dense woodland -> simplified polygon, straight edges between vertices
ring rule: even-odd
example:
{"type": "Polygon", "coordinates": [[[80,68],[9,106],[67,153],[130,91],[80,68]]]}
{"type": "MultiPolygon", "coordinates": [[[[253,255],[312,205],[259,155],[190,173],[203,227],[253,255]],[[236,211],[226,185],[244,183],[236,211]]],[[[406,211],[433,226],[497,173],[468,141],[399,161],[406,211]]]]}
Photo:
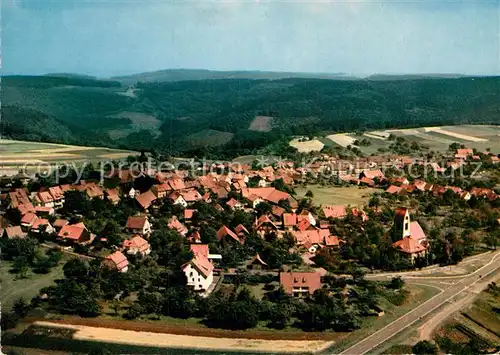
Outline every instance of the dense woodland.
{"type": "Polygon", "coordinates": [[[128,88],[119,82],[76,77],[17,77],[3,77],[1,134],[9,138],[65,143],[99,145],[161,152],[167,155],[209,156],[223,158],[249,154],[294,135],[309,135],[327,132],[341,132],[357,130],[467,123],[498,123],[500,108],[499,100],[500,78],[492,77],[444,79],[440,78],[397,80],[336,80],[297,78],[272,80],[262,79],[231,79],[136,83],[133,95],[123,95],[128,88]],[[124,111],[144,113],[155,116],[159,121],[158,131],[136,131],[123,138],[109,139],[108,132],[125,129],[133,124],[129,119],[114,116],[124,111]],[[250,124],[257,115],[273,117],[270,132],[249,131],[250,124]]]}

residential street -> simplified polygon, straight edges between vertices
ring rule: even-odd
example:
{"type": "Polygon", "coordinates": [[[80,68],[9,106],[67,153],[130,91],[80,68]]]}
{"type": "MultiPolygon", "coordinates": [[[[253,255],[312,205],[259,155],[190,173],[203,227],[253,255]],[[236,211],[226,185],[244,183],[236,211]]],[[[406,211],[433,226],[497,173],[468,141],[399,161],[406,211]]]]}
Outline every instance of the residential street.
{"type": "MultiPolygon", "coordinates": [[[[455,276],[415,276],[414,272],[406,274],[404,273],[395,273],[380,275],[371,275],[369,279],[387,279],[399,275],[407,282],[427,285],[439,288],[441,292],[435,296],[380,330],[349,348],[340,353],[342,355],[361,355],[366,353],[395,336],[400,332],[416,323],[420,319],[424,317],[455,297],[468,291],[474,285],[484,278],[500,271],[500,252],[488,254],[490,259],[484,266],[467,275],[455,276]]],[[[450,307],[450,315],[454,308],[450,307]]]]}

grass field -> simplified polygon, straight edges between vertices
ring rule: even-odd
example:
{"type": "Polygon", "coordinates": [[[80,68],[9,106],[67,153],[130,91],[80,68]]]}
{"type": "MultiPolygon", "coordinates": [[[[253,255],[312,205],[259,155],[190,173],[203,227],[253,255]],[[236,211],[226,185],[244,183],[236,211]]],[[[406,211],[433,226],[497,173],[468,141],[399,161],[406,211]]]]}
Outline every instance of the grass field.
{"type": "Polygon", "coordinates": [[[34,164],[44,162],[50,164],[55,164],[59,162],[77,162],[90,161],[95,162],[108,159],[112,153],[113,159],[123,159],[130,155],[138,154],[136,152],[114,149],[98,147],[94,147],[74,146],[58,144],[10,140],[0,140],[0,170],[4,167],[21,167],[27,164],[34,164]]]}
{"type": "Polygon", "coordinates": [[[295,188],[297,198],[303,198],[309,189],[313,194],[313,202],[317,205],[329,204],[338,205],[343,205],[362,206],[366,204],[369,199],[371,194],[375,192],[380,192],[383,190],[365,187],[361,188],[352,186],[353,187],[322,187],[318,185],[307,185],[309,186],[295,188]]]}
{"type": "Polygon", "coordinates": [[[422,285],[409,284],[405,287],[410,291],[410,295],[404,304],[400,306],[395,306],[385,299],[381,297],[380,302],[381,309],[384,309],[385,314],[380,317],[373,317],[365,318],[363,322],[362,328],[346,335],[342,340],[337,342],[332,348],[330,348],[328,353],[338,353],[382,328],[429,299],[434,296],[439,292],[436,288],[422,285]]]}
{"type": "Polygon", "coordinates": [[[41,288],[52,285],[54,281],[59,278],[63,278],[63,274],[62,267],[64,263],[62,262],[56,267],[52,269],[50,273],[46,274],[35,274],[30,271],[27,278],[23,279],[16,279],[16,275],[9,272],[11,268],[11,263],[6,261],[0,261],[0,299],[2,307],[2,310],[9,310],[12,306],[15,300],[22,297],[28,302],[35,296],[36,296],[41,288]]]}

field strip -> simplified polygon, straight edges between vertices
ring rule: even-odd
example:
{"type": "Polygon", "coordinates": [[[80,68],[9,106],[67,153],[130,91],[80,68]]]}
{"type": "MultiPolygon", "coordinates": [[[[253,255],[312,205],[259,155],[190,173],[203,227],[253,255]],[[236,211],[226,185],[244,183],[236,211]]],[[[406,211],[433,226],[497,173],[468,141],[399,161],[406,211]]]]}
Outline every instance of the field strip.
{"type": "Polygon", "coordinates": [[[34,325],[58,328],[77,330],[72,339],[78,340],[103,342],[134,345],[141,346],[149,346],[179,349],[190,349],[220,351],[245,351],[283,353],[313,353],[324,351],[335,342],[329,341],[313,340],[309,341],[301,340],[273,340],[251,339],[225,338],[218,338],[195,336],[123,330],[119,329],[94,327],[75,325],[64,325],[43,321],[33,322],[34,325]]]}
{"type": "Polygon", "coordinates": [[[98,156],[99,158],[110,159],[118,159],[125,158],[131,155],[138,155],[138,153],[131,152],[129,153],[115,153],[103,154],[98,156]]]}
{"type": "Polygon", "coordinates": [[[99,149],[101,148],[87,147],[76,147],[78,146],[73,147],[69,146],[71,147],[59,148],[49,148],[43,149],[45,148],[29,150],[31,151],[29,152],[38,153],[43,153],[47,154],[62,153],[74,151],[83,151],[99,149]]]}
{"type": "Polygon", "coordinates": [[[337,144],[341,146],[346,147],[349,145],[352,145],[353,143],[356,139],[347,135],[348,134],[342,133],[344,134],[335,134],[326,136],[327,139],[329,139],[337,144]]]}
{"type": "Polygon", "coordinates": [[[458,133],[442,129],[441,127],[424,127],[425,132],[434,132],[439,133],[463,140],[474,142],[485,142],[489,141],[487,139],[475,137],[468,135],[458,133]]]}
{"type": "Polygon", "coordinates": [[[420,133],[418,130],[414,129],[393,129],[389,130],[386,130],[386,132],[393,133],[399,133],[405,135],[416,135],[420,133]]]}
{"type": "Polygon", "coordinates": [[[382,140],[384,141],[388,139],[387,138],[380,135],[375,134],[371,133],[364,133],[363,135],[370,138],[382,140]]]}
{"type": "Polygon", "coordinates": [[[316,139],[302,142],[299,142],[299,138],[297,138],[290,141],[289,145],[295,148],[300,152],[303,152],[307,153],[313,151],[320,151],[324,146],[324,144],[320,141],[316,139]]]}
{"type": "MultiPolygon", "coordinates": [[[[449,144],[447,145],[454,143],[454,141],[443,138],[430,135],[425,133],[420,133],[420,132],[414,135],[425,140],[433,141],[445,144],[449,144]]],[[[440,132],[435,132],[438,133],[440,132]]]]}
{"type": "Polygon", "coordinates": [[[0,159],[4,160],[17,159],[24,159],[22,158],[31,159],[40,159],[65,158],[77,158],[82,156],[78,154],[60,153],[53,153],[55,154],[47,153],[21,153],[19,154],[2,154],[0,155],[0,159]]]}

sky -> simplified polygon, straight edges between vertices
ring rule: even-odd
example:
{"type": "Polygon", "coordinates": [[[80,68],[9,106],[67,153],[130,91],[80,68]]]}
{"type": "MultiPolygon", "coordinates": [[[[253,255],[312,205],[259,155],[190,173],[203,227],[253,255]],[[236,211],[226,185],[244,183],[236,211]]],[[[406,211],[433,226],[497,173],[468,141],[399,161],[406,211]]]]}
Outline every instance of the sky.
{"type": "Polygon", "coordinates": [[[500,0],[450,1],[419,0],[385,1],[360,0],[300,1],[256,0],[250,1],[150,0],[2,0],[2,73],[9,74],[78,73],[104,77],[173,68],[191,68],[221,70],[249,70],[346,73],[360,75],[378,73],[454,73],[488,75],[500,74],[500,0]]]}

